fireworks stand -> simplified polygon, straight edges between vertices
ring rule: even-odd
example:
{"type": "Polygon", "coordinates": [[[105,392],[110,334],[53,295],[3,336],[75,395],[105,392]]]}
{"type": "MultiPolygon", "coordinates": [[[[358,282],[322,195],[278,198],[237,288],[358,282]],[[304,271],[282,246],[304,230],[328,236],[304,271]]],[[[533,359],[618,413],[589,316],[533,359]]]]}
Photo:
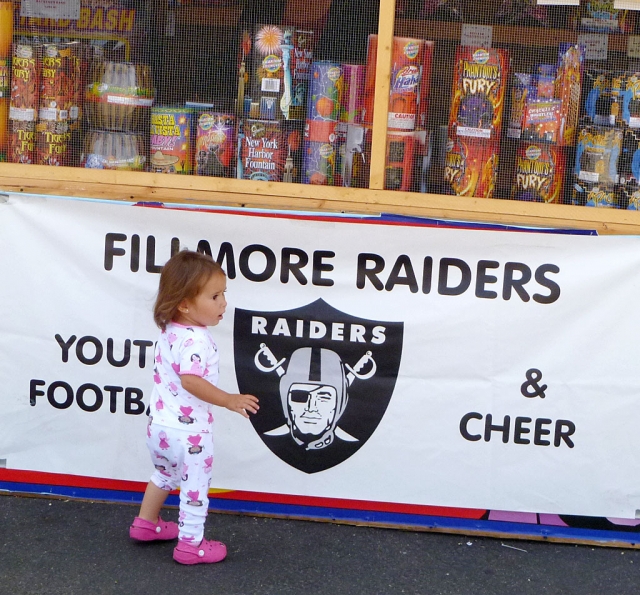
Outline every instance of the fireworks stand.
{"type": "Polygon", "coordinates": [[[65,0],[54,8],[38,0],[0,1],[0,246],[4,247],[2,303],[21,303],[33,316],[26,330],[8,319],[1,328],[2,346],[26,363],[15,376],[5,369],[0,448],[0,490],[137,502],[149,476],[143,440],[155,334],[149,312],[162,263],[183,246],[211,254],[223,264],[229,279],[229,319],[220,327],[221,381],[227,390],[256,393],[263,404],[260,414],[245,424],[222,413],[216,421],[220,442],[210,502],[212,510],[444,531],[637,547],[640,490],[631,445],[636,423],[635,322],[631,315],[636,298],[640,192],[640,6],[633,2],[537,2],[533,0],[313,0],[161,0],[65,0]],[[316,384],[338,387],[321,433],[308,440],[287,397],[300,365],[311,384],[313,363],[297,364],[307,351],[319,354],[316,384]],[[39,434],[26,449],[20,444],[27,427],[39,434]]]}

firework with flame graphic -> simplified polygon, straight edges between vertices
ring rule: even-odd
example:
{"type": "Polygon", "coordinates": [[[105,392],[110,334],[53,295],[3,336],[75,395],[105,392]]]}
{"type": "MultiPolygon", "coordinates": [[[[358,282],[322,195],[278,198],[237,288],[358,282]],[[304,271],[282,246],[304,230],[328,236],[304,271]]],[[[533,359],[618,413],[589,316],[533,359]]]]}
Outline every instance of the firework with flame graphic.
{"type": "Polygon", "coordinates": [[[445,181],[452,195],[485,198],[492,198],[494,193],[498,166],[499,143],[495,141],[486,141],[470,138],[459,137],[454,140],[449,139],[445,161],[445,181]]]}
{"type": "Polygon", "coordinates": [[[489,140],[499,140],[501,132],[506,84],[509,68],[509,55],[507,50],[491,48],[487,49],[459,46],[456,53],[451,106],[449,120],[450,136],[455,137],[472,137],[489,140]]]}
{"type": "Polygon", "coordinates": [[[526,201],[562,204],[563,200],[563,185],[566,169],[565,148],[546,143],[533,143],[522,140],[516,148],[514,174],[511,192],[512,199],[526,201]]]}
{"type": "Polygon", "coordinates": [[[585,56],[586,55],[585,45],[562,43],[559,50],[558,70],[555,85],[555,98],[562,100],[562,118],[564,122],[564,129],[558,144],[571,146],[575,145],[580,113],[580,104],[585,56]]]}

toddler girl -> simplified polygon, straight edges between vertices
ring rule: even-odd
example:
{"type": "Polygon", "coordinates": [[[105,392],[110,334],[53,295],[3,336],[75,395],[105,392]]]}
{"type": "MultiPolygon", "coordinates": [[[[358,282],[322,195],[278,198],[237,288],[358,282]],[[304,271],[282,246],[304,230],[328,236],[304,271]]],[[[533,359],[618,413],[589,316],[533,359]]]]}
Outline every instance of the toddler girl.
{"type": "Polygon", "coordinates": [[[258,411],[258,399],[252,395],[230,394],[217,388],[219,355],[217,347],[207,327],[216,325],[222,320],[226,307],[226,277],[223,270],[211,257],[190,251],[180,251],[167,262],[161,273],[158,294],[154,309],[154,320],[161,330],[155,352],[154,382],[147,433],[147,443],[155,470],[146,489],[139,513],[130,528],[130,538],[139,541],[147,541],[179,539],[173,553],[173,559],[182,564],[212,563],[224,560],[227,546],[219,542],[204,539],[204,525],[208,508],[208,492],[211,480],[213,457],[213,405],[225,407],[246,417],[258,411]],[[161,519],[159,514],[169,492],[180,486],[179,524],[161,519]]]}

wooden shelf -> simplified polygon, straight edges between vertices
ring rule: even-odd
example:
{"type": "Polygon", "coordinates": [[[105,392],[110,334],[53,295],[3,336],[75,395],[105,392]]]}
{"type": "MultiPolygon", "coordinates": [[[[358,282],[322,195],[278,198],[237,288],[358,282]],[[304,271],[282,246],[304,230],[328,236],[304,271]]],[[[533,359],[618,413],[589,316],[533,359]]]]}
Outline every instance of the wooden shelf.
{"type": "Polygon", "coordinates": [[[192,204],[215,206],[358,213],[376,215],[384,213],[451,220],[549,228],[595,230],[602,234],[640,235],[640,212],[608,209],[533,203],[505,200],[458,197],[367,189],[357,189],[268,182],[122,171],[105,171],[76,168],[0,163],[0,192],[26,193],[132,201],[192,204]]]}
{"type": "MultiPolygon", "coordinates": [[[[493,25],[493,45],[518,45],[526,47],[550,47],[557,48],[560,43],[565,42],[576,43],[581,32],[565,29],[557,29],[538,27],[522,27],[493,25]]],[[[416,37],[431,40],[441,40],[460,41],[462,24],[457,23],[421,20],[397,19],[395,32],[399,36],[416,37]]],[[[608,34],[608,51],[627,53],[627,35],[617,34],[608,34]]]]}

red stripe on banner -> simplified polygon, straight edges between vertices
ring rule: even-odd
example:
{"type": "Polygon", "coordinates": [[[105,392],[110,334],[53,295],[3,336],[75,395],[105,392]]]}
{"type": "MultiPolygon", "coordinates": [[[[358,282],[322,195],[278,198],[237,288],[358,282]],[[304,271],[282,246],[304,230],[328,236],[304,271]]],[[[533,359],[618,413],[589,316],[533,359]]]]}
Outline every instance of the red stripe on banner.
{"type": "MultiPolygon", "coordinates": [[[[210,493],[210,498],[219,499],[315,507],[409,514],[428,516],[438,516],[469,519],[480,519],[486,510],[381,502],[321,497],[263,493],[235,490],[210,493]]],[[[0,469],[0,481],[59,486],[123,491],[144,492],[147,482],[118,480],[23,470],[0,469]]]]}
{"type": "Polygon", "coordinates": [[[343,499],[306,496],[299,496],[280,494],[271,494],[248,492],[235,490],[229,492],[217,493],[212,496],[217,499],[240,500],[247,500],[259,502],[344,509],[399,513],[432,516],[439,516],[472,519],[480,519],[487,510],[405,504],[343,499]]]}

